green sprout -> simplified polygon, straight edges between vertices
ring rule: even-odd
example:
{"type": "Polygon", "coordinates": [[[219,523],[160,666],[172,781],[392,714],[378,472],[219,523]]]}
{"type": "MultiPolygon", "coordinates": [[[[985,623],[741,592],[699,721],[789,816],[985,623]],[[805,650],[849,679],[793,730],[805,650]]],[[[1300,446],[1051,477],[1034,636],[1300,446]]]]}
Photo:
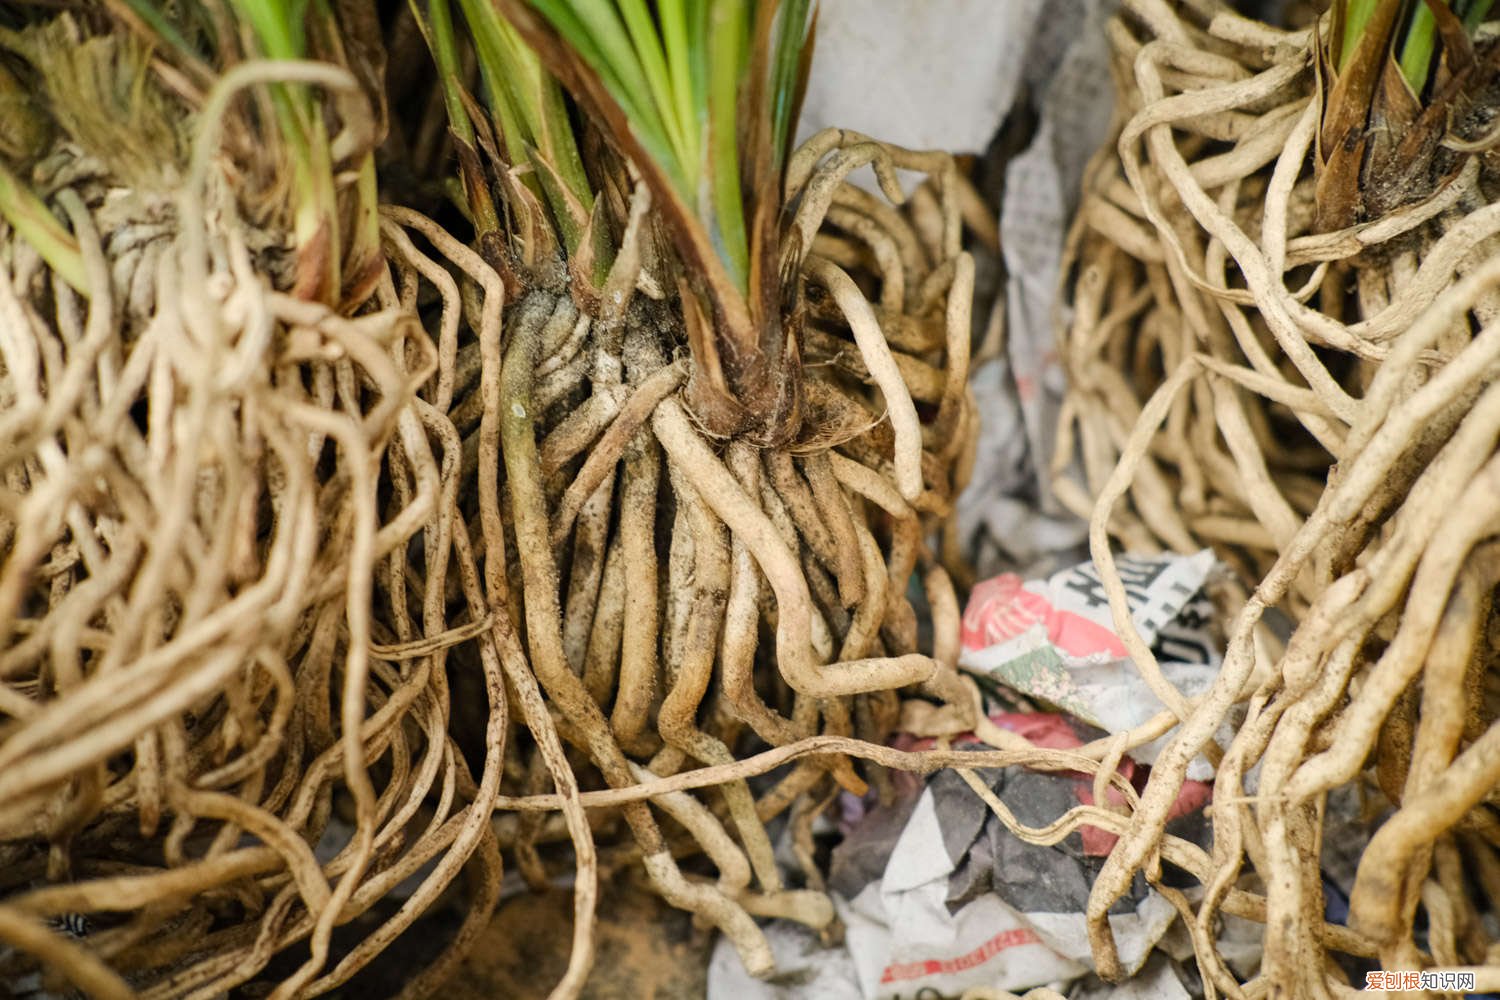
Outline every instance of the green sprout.
{"type": "Polygon", "coordinates": [[[750,236],[740,167],[749,128],[756,124],[742,120],[740,88],[755,72],[757,28],[769,10],[776,26],[768,67],[773,162],[778,166],[785,159],[802,51],[807,39],[808,0],[769,5],[751,0],[663,0],[651,6],[644,0],[533,0],[532,4],[599,79],[623,112],[635,137],[703,227],[734,288],[742,295],[750,294],[750,236]]]}
{"type": "MultiPolygon", "coordinates": [[[[329,138],[313,92],[304,85],[275,85],[270,90],[281,136],[287,145],[292,163],[294,186],[293,233],[299,247],[307,247],[322,237],[334,248],[339,245],[335,196],[329,138]]],[[[230,0],[242,20],[251,27],[264,56],[277,60],[299,60],[308,56],[305,23],[310,0],[230,0]]],[[[329,253],[325,293],[336,294],[340,286],[338,253],[329,253]]]]}
{"type": "MultiPolygon", "coordinates": [[[[1401,40],[1397,48],[1398,63],[1405,81],[1413,94],[1421,96],[1430,75],[1440,33],[1438,20],[1427,0],[1414,0],[1408,7],[1405,33],[1397,35],[1401,40]]],[[[1364,34],[1370,27],[1378,8],[1383,4],[1398,5],[1402,0],[1346,0],[1343,13],[1343,28],[1340,39],[1338,69],[1341,73],[1348,67],[1364,34]]],[[[1433,0],[1434,5],[1449,8],[1471,38],[1489,14],[1494,0],[1433,0]]]]}
{"type": "Polygon", "coordinates": [[[811,49],[814,18],[809,0],[425,0],[408,0],[440,75],[467,214],[481,241],[502,222],[489,205],[494,181],[520,198],[507,198],[513,248],[523,262],[547,259],[545,214],[574,279],[600,290],[621,249],[625,197],[635,188],[649,195],[655,253],[667,253],[673,261],[657,273],[680,298],[687,339],[696,364],[690,393],[695,414],[716,435],[751,432],[770,442],[795,432],[801,385],[796,356],[802,318],[796,285],[782,288],[782,179],[811,49]],[[460,55],[467,42],[480,68],[483,103],[465,93],[460,55]],[[499,158],[502,177],[487,177],[476,152],[483,147],[499,158]],[[458,30],[458,9],[468,36],[458,30]]]}
{"type": "MultiPolygon", "coordinates": [[[[1438,32],[1437,18],[1427,3],[1418,3],[1414,8],[1411,21],[1400,52],[1399,63],[1405,80],[1414,93],[1420,94],[1428,79],[1435,51],[1438,32]]],[[[1489,12],[1494,0],[1457,0],[1452,5],[1454,15],[1460,19],[1467,34],[1472,37],[1489,12]]],[[[1446,0],[1437,0],[1442,6],[1449,6],[1446,0]]]]}

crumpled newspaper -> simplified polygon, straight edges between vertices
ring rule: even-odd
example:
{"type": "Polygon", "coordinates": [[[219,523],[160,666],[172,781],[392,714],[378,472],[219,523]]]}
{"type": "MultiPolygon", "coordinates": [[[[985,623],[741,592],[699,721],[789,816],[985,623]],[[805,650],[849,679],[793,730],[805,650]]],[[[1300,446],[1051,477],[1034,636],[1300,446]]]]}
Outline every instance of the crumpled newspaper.
{"type": "MultiPolygon", "coordinates": [[[[896,802],[866,809],[862,800],[845,797],[845,839],[835,848],[829,885],[846,932],[843,948],[821,949],[810,933],[773,923],[771,939],[779,974],[765,984],[750,980],[728,945],[721,945],[708,979],[711,999],[831,997],[870,1000],[957,995],[974,986],[1022,991],[1038,985],[1059,986],[1090,972],[1092,961],[1084,914],[1092,882],[1116,838],[1105,831],[1085,826],[1053,846],[1031,845],[1012,834],[956,772],[939,772],[924,784],[911,776],[898,776],[896,802]]],[[[975,772],[1022,824],[1043,827],[1076,806],[1093,802],[1091,778],[1012,767],[975,772]]],[[[1126,971],[1140,970],[1175,919],[1175,909],[1138,876],[1132,890],[1116,904],[1109,917],[1126,971]]],[[[1068,750],[1094,735],[1060,714],[998,714],[991,720],[1043,746],[1068,750]]],[[[1211,794],[1208,785],[1190,781],[1183,789],[1168,828],[1173,834],[1206,845],[1208,828],[1202,811],[1211,794]]],[[[1120,773],[1130,780],[1144,778],[1143,769],[1123,760],[1120,773]]]]}
{"type": "MultiPolygon", "coordinates": [[[[1024,20],[1022,58],[1015,64],[1039,123],[1029,145],[1008,163],[999,222],[1007,279],[1004,297],[1004,352],[978,366],[970,378],[982,421],[973,480],[954,508],[959,531],[982,576],[1006,569],[1042,575],[1077,557],[1086,537],[1085,525],[1062,509],[1052,496],[1049,471],[1066,379],[1056,349],[1056,332],[1065,315],[1058,300],[1064,239],[1079,200],[1083,173],[1090,156],[1108,140],[1114,96],[1104,26],[1115,7],[1114,0],[1054,0],[1044,6],[1046,16],[1024,20]]],[[[1031,5],[1004,3],[995,5],[1015,9],[1031,5]]]]}
{"type": "MultiPolygon", "coordinates": [[[[1092,882],[1116,838],[1105,831],[1086,826],[1053,846],[1033,845],[1013,835],[958,774],[940,771],[926,783],[879,868],[892,824],[877,807],[835,849],[830,881],[866,997],[882,1000],[926,990],[950,996],[976,985],[1015,990],[1075,979],[1090,970],[1092,960],[1084,915],[1092,882]]],[[[1042,828],[1079,804],[1092,804],[1092,778],[1015,767],[975,772],[1023,825],[1042,828]]],[[[1138,877],[1131,891],[1111,910],[1110,919],[1125,970],[1135,972],[1176,917],[1173,908],[1138,877]]],[[[1022,734],[1039,746],[1070,750],[1092,735],[1061,715],[1038,713],[995,715],[992,722],[1022,734]]],[[[1211,795],[1208,785],[1190,781],[1181,792],[1170,827],[1175,835],[1206,844],[1207,827],[1201,811],[1211,795]]],[[[1127,778],[1145,777],[1127,760],[1120,770],[1127,778]]]]}
{"type": "MultiPolygon", "coordinates": [[[[986,676],[1113,734],[1145,723],[1164,707],[1136,668],[1115,630],[1106,594],[1094,565],[1082,562],[1042,580],[1025,581],[1015,574],[1002,574],[975,585],[963,617],[961,667],[986,676]]],[[[1222,665],[1220,642],[1212,627],[1216,610],[1202,589],[1219,563],[1207,548],[1194,555],[1124,556],[1117,559],[1117,570],[1125,586],[1134,626],[1157,659],[1164,677],[1189,699],[1208,690],[1222,665]]],[[[1170,739],[1171,733],[1130,752],[1136,760],[1151,764],[1170,739]]],[[[1201,754],[1189,767],[1188,777],[1206,781],[1214,770],[1201,754]]],[[[1233,732],[1227,728],[1219,735],[1226,745],[1233,732]]]]}
{"type": "Polygon", "coordinates": [[[820,0],[814,58],[799,126],[802,139],[827,126],[847,127],[908,148],[978,153],[984,151],[1016,99],[1027,46],[1046,0],[922,0],[820,0]]]}
{"type": "Polygon", "coordinates": [[[803,925],[776,919],[763,928],[775,960],[776,972],[766,980],[755,979],[746,970],[732,944],[722,937],[716,942],[708,972],[706,997],[710,1000],[864,1000],[855,968],[853,956],[846,947],[823,947],[816,933],[803,925]]]}

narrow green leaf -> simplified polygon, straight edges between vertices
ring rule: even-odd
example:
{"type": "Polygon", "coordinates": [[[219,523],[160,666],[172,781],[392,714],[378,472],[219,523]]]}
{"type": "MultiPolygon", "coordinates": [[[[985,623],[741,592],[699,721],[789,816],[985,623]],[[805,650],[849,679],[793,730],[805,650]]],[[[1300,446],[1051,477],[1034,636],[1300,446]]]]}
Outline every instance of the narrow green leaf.
{"type": "Polygon", "coordinates": [[[709,10],[712,0],[690,0],[688,10],[687,33],[695,114],[698,118],[700,132],[706,130],[708,121],[709,57],[708,35],[709,31],[709,10]]]}
{"type": "Polygon", "coordinates": [[[551,74],[541,74],[538,83],[541,91],[542,131],[539,137],[539,147],[573,193],[588,211],[592,209],[593,192],[585,171],[561,89],[551,74]]]}
{"type": "Polygon", "coordinates": [[[710,163],[714,224],[710,231],[732,279],[743,295],[748,291],[748,251],[739,173],[737,141],[737,98],[747,46],[746,0],[710,0],[708,51],[710,77],[708,103],[710,163]]]}
{"type": "Polygon", "coordinates": [[[1436,30],[1436,21],[1431,11],[1423,0],[1417,0],[1406,36],[1401,47],[1399,66],[1408,85],[1414,94],[1421,95],[1429,75],[1434,49],[1436,30]]]}
{"type": "Polygon", "coordinates": [[[781,9],[772,70],[771,91],[773,122],[773,150],[779,168],[787,155],[790,136],[801,53],[807,43],[809,0],[786,0],[781,9]]]}
{"type": "MultiPolygon", "coordinates": [[[[696,189],[702,166],[702,134],[704,123],[699,111],[699,92],[694,83],[691,47],[693,43],[688,16],[684,13],[683,0],[659,0],[658,9],[673,101],[673,111],[685,143],[681,155],[688,190],[696,189]]],[[[699,0],[693,0],[693,6],[699,6],[699,0]]]]}
{"type": "Polygon", "coordinates": [[[77,242],[35,194],[0,161],[0,214],[22,238],[34,248],[50,268],[85,298],[90,296],[87,274],[77,242]]]}
{"type": "Polygon", "coordinates": [[[164,15],[160,4],[146,0],[121,0],[153,33],[183,54],[196,59],[198,54],[193,47],[181,33],[175,24],[164,15]]]}
{"type": "Polygon", "coordinates": [[[231,0],[241,19],[252,27],[267,56],[273,59],[299,59],[305,55],[305,37],[304,22],[309,0],[231,0]]]}
{"type": "Polygon", "coordinates": [[[1346,68],[1356,49],[1360,38],[1373,15],[1380,0],[1345,0],[1343,25],[1344,25],[1337,61],[1338,72],[1342,72],[1346,68]]]}
{"type": "Polygon", "coordinates": [[[474,144],[473,128],[465,109],[459,87],[460,65],[449,0],[428,0],[428,16],[424,19],[416,8],[416,0],[410,0],[414,16],[423,27],[437,68],[439,81],[443,89],[444,102],[451,128],[465,141],[474,144]]]}
{"type": "Polygon", "coordinates": [[[591,207],[593,195],[584,169],[560,87],[550,73],[545,71],[536,55],[522,40],[511,25],[504,21],[486,0],[481,1],[495,21],[504,49],[506,62],[511,68],[512,90],[527,124],[529,139],[572,194],[588,211],[591,207]]]}
{"type": "Polygon", "coordinates": [[[631,41],[650,90],[651,98],[663,122],[665,131],[680,164],[688,163],[686,140],[676,113],[676,105],[671,92],[670,79],[661,39],[644,0],[616,0],[620,7],[630,34],[631,41]]]}
{"type": "Polygon", "coordinates": [[[459,0],[473,41],[490,104],[491,112],[499,121],[501,137],[513,165],[524,165],[528,163],[526,148],[533,144],[534,137],[521,106],[523,101],[513,88],[513,77],[522,72],[515,55],[508,51],[498,18],[486,0],[459,0]]]}
{"type": "MultiPolygon", "coordinates": [[[[309,86],[272,84],[269,89],[279,131],[288,148],[292,178],[292,230],[299,247],[307,247],[322,236],[331,247],[340,247],[338,201],[333,178],[328,133],[309,86]]],[[[293,60],[307,56],[306,20],[311,0],[229,0],[241,21],[251,27],[262,54],[269,58],[293,60]]],[[[340,286],[340,263],[337,252],[327,254],[327,270],[319,282],[320,293],[337,296],[340,286]]],[[[320,16],[328,16],[326,8],[319,6],[320,16]]]]}
{"type": "Polygon", "coordinates": [[[629,39],[628,32],[610,0],[530,0],[531,5],[548,20],[563,39],[599,77],[624,112],[637,137],[680,190],[688,190],[687,176],[675,153],[667,128],[652,99],[649,85],[629,39]]]}
{"type": "MultiPolygon", "coordinates": [[[[423,18],[417,7],[417,0],[410,0],[412,11],[427,40],[437,68],[450,128],[459,141],[477,149],[477,141],[473,124],[466,109],[459,81],[461,72],[456,38],[453,29],[452,13],[448,0],[429,0],[427,18],[423,18]]],[[[479,233],[497,232],[499,228],[499,218],[488,191],[469,191],[460,183],[460,190],[464,192],[464,212],[479,233]]]]}
{"type": "MultiPolygon", "coordinates": [[[[611,89],[630,115],[632,127],[651,136],[660,147],[671,148],[670,135],[652,97],[651,86],[613,0],[568,0],[577,27],[570,30],[584,34],[591,40],[599,62],[594,64],[604,77],[607,85],[614,79],[611,89]]],[[[568,22],[555,20],[554,24],[576,47],[577,43],[569,34],[568,22]]],[[[535,5],[539,10],[560,6],[556,0],[536,0],[535,5]]],[[[579,48],[580,54],[586,54],[584,49],[579,48]]]]}

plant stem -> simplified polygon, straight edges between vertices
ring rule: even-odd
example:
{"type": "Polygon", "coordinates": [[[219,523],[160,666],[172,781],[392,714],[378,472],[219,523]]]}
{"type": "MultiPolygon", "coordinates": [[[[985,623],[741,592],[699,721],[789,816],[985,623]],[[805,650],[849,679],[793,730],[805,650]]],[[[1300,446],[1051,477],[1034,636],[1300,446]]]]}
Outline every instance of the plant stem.
{"type": "Polygon", "coordinates": [[[1493,0],[1472,0],[1463,15],[1464,23],[1466,29],[1472,36],[1484,21],[1493,5],[1493,0]]]}
{"type": "MultiPolygon", "coordinates": [[[[500,17],[490,0],[460,0],[488,93],[491,112],[496,118],[510,164],[535,168],[523,175],[523,183],[547,201],[565,247],[571,253],[578,251],[593,198],[560,88],[509,24],[500,17]]],[[[439,67],[446,86],[455,86],[456,56],[450,63],[453,68],[439,67]]]]}
{"type": "MultiPolygon", "coordinates": [[[[312,93],[306,86],[275,84],[269,87],[280,133],[287,144],[292,162],[293,233],[298,246],[305,249],[321,238],[327,241],[326,265],[316,284],[319,297],[336,297],[340,289],[340,241],[336,195],[332,174],[333,164],[326,127],[312,93]]],[[[242,21],[251,27],[266,58],[298,61],[307,55],[305,22],[310,0],[230,0],[242,21]]]]}

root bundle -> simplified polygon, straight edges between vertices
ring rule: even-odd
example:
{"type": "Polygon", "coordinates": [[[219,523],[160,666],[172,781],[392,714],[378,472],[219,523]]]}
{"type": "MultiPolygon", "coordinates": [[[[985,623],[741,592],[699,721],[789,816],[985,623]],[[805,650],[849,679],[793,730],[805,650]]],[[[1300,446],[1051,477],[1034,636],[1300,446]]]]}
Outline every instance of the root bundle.
{"type": "Polygon", "coordinates": [[[900,690],[923,691],[965,720],[975,696],[957,682],[958,596],[931,543],[970,467],[977,419],[966,387],[974,265],[962,248],[963,183],[947,156],[898,150],[853,133],[820,134],[795,156],[786,175],[798,238],[783,265],[806,305],[800,433],[776,447],[707,435],[690,405],[692,319],[654,268],[647,191],[639,188],[602,295],[570,295],[566,284],[482,255],[418,212],[388,206],[375,218],[385,262],[349,276],[367,291],[333,308],[307,293],[304,264],[246,218],[219,146],[219,120],[237,89],[276,80],[350,90],[346,74],[326,66],[249,63],[227,74],[205,100],[182,192],[121,212],[118,175],[72,150],[40,193],[63,214],[86,267],[77,275],[50,264],[20,229],[0,231],[0,469],[0,761],[0,971],[8,978],[41,971],[101,996],[212,996],[255,980],[282,997],[316,995],[348,981],[446,893],[462,898],[463,926],[404,983],[405,996],[428,994],[485,925],[499,897],[504,856],[537,888],[572,874],[577,905],[572,958],[556,996],[576,995],[589,971],[599,872],[639,863],[663,898],[725,931],[753,971],[769,971],[771,953],[752,916],[783,916],[826,930],[835,920],[812,860],[812,822],[840,787],[860,791],[882,776],[855,761],[884,758],[878,745],[897,720],[900,690]],[[809,889],[783,885],[767,826],[784,814],[809,889]],[[740,758],[764,746],[789,750],[790,773],[752,789],[740,758]],[[885,200],[847,181],[864,164],[874,166],[885,200]],[[929,177],[908,202],[895,178],[898,167],[929,177]],[[711,880],[678,863],[702,852],[717,873],[711,880]],[[599,785],[623,797],[584,813],[599,785]]]}
{"type": "MultiPolygon", "coordinates": [[[[1219,749],[1212,864],[1201,903],[1172,895],[1190,924],[1209,995],[1327,997],[1347,989],[1350,974],[1332,956],[1376,958],[1389,970],[1495,963],[1495,753],[1493,543],[1500,507],[1492,473],[1499,425],[1494,404],[1497,215],[1490,159],[1463,134],[1450,137],[1466,153],[1433,195],[1346,230],[1318,231],[1312,154],[1321,119],[1314,30],[1277,31],[1208,1],[1179,4],[1133,0],[1110,28],[1125,105],[1119,142],[1093,162],[1085,205],[1071,238],[1070,312],[1061,345],[1071,380],[1056,465],[1058,494],[1090,519],[1094,558],[1111,577],[1111,537],[1133,550],[1214,548],[1239,572],[1223,597],[1232,618],[1224,670],[1210,692],[1178,709],[1182,724],[1094,889],[1090,910],[1096,952],[1108,972],[1114,951],[1104,916],[1137,871],[1156,872],[1166,812],[1193,758],[1237,705],[1246,713],[1231,746],[1219,749]],[[1348,929],[1327,925],[1320,860],[1328,794],[1353,784],[1382,820],[1359,864],[1348,929]],[[1258,978],[1241,984],[1215,949],[1216,920],[1230,899],[1249,891],[1263,898],[1267,950],[1258,978]],[[1269,626],[1273,609],[1296,625],[1284,644],[1269,626]]],[[[1144,649],[1136,660],[1149,676],[1156,665],[1144,649]]]]}
{"type": "Polygon", "coordinates": [[[212,996],[253,978],[290,945],[306,941],[304,956],[281,970],[276,996],[322,992],[350,978],[469,866],[475,900],[495,899],[500,865],[489,805],[497,791],[505,702],[497,668],[486,675],[496,744],[477,782],[450,737],[445,650],[467,634],[447,628],[441,572],[410,602],[404,552],[422,532],[427,560],[444,561],[458,456],[442,449],[444,421],[416,390],[431,378],[440,354],[387,275],[377,295],[353,317],[273,289],[274,264],[246,247],[254,238],[214,163],[217,108],[239,87],[275,78],[348,86],[331,67],[245,67],[215,91],[181,197],[141,201],[148,217],[121,220],[115,180],[95,162],[65,156],[49,197],[65,214],[86,266],[78,291],[11,230],[0,272],[0,461],[6,485],[0,515],[0,665],[1,941],[4,978],[14,982],[36,961],[96,996],[212,996]],[[366,937],[329,960],[333,928],[370,912],[366,937]],[[372,910],[419,870],[424,873],[401,909],[372,910]]]}
{"type": "MultiPolygon", "coordinates": [[[[820,734],[880,741],[896,721],[899,689],[919,686],[965,709],[971,702],[956,676],[958,610],[954,587],[928,541],[962,482],[976,428],[966,380],[974,265],[961,248],[958,178],[947,157],[908,153],[850,133],[814,137],[793,159],[787,181],[807,259],[788,262],[809,284],[804,376],[809,413],[802,433],[785,447],[716,440],[702,432],[686,399],[688,332],[671,302],[635,293],[663,284],[642,265],[646,191],[640,188],[596,314],[542,287],[511,295],[487,262],[414,211],[388,209],[385,225],[411,300],[434,278],[449,316],[464,308],[450,272],[483,293],[476,320],[438,364],[437,385],[451,385],[449,414],[478,487],[458,504],[478,525],[492,641],[519,666],[506,674],[519,704],[505,767],[530,792],[558,783],[577,870],[577,936],[565,992],[589,969],[596,868],[639,857],[658,893],[727,933],[752,971],[769,972],[770,951],[750,914],[788,916],[824,930],[834,918],[826,897],[783,885],[766,824],[789,812],[796,842],[810,859],[810,822],[839,787],[863,790],[867,782],[846,758],[823,756],[802,761],[772,786],[754,792],[743,778],[725,779],[708,802],[677,790],[581,817],[574,771],[622,791],[697,767],[731,768],[745,745],[789,746],[820,734]],[[871,162],[900,204],[893,168],[925,170],[934,178],[903,213],[846,182],[850,169],[871,162]],[[702,851],[718,871],[716,882],[686,875],[675,859],[702,851]],[[916,574],[933,638],[921,641],[909,582],[916,574]],[[622,819],[629,839],[602,833],[622,819]],[[834,206],[842,224],[820,233],[834,206]],[[460,374],[477,352],[467,386],[460,374]],[[609,849],[597,863],[596,838],[609,849]]],[[[538,848],[550,838],[538,813],[502,818],[502,838],[530,882],[544,884],[550,872],[538,848]]]]}

